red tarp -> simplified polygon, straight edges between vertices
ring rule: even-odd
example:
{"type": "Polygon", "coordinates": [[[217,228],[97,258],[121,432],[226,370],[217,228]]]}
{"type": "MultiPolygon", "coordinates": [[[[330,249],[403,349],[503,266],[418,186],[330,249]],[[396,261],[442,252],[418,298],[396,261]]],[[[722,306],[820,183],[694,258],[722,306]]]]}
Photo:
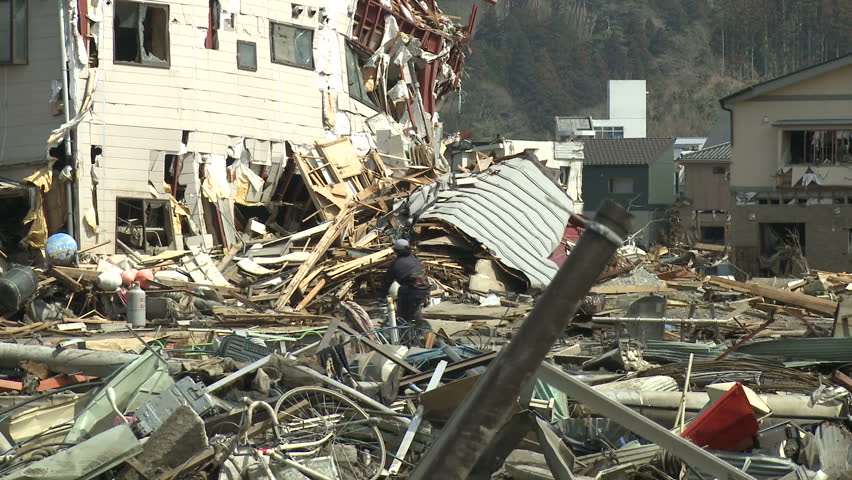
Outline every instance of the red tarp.
{"type": "Polygon", "coordinates": [[[737,383],[696,419],[689,426],[681,435],[699,446],[716,450],[736,452],[741,452],[754,446],[754,438],[758,433],[758,422],[745,391],[741,385],[737,383]]]}

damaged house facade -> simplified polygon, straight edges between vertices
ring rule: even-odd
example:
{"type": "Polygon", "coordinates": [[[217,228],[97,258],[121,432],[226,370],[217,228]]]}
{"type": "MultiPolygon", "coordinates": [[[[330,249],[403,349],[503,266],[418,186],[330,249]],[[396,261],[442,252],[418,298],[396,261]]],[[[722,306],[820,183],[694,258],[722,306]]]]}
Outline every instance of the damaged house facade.
{"type": "Polygon", "coordinates": [[[5,180],[2,209],[22,225],[18,237],[3,240],[42,249],[49,234],[67,231],[81,247],[109,253],[118,249],[154,252],[162,249],[231,244],[246,229],[293,231],[313,216],[327,220],[346,199],[375,192],[377,179],[393,175],[395,166],[427,165],[442,169],[441,125],[436,110],[443,95],[458,88],[466,43],[473,29],[454,24],[433,4],[399,2],[390,7],[376,0],[340,1],[181,0],[152,2],[79,0],[61,3],[18,0],[0,2],[0,25],[11,19],[11,47],[0,49],[0,77],[7,102],[1,107],[0,174],[5,180]]]}
{"type": "Polygon", "coordinates": [[[681,169],[679,173],[680,187],[675,205],[679,216],[680,225],[690,241],[714,244],[725,244],[728,236],[731,197],[730,192],[731,145],[729,141],[681,156],[677,162],[681,169]]]}
{"type": "Polygon", "coordinates": [[[796,258],[804,256],[810,269],[846,270],[852,266],[852,183],[848,172],[852,161],[852,53],[748,88],[721,100],[721,105],[732,113],[732,159],[730,180],[733,199],[730,236],[733,258],[738,267],[751,274],[787,275],[796,268],[796,258]]]}

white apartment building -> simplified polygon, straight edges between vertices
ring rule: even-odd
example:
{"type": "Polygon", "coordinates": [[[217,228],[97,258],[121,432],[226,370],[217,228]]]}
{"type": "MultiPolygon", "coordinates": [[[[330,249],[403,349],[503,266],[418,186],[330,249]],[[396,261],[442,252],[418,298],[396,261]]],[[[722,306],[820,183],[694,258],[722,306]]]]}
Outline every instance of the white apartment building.
{"type": "Polygon", "coordinates": [[[0,0],[0,37],[8,36],[11,45],[0,44],[0,177],[8,180],[7,193],[26,185],[39,187],[40,194],[30,204],[30,215],[39,216],[25,241],[36,247],[47,233],[66,231],[76,238],[81,248],[102,244],[100,251],[114,251],[116,238],[140,237],[142,246],[182,246],[181,236],[233,237],[235,204],[259,206],[288,202],[280,184],[294,175],[287,161],[289,149],[348,136],[360,155],[376,146],[376,130],[412,133],[426,143],[436,134],[435,102],[441,93],[459,87],[457,74],[463,59],[452,41],[465,33],[442,34],[372,0],[301,0],[297,3],[278,0],[72,0],[58,3],[41,0],[0,0]],[[419,41],[417,50],[409,44],[384,52],[375,65],[365,66],[369,58],[402,30],[419,41]],[[380,108],[365,85],[394,99],[380,108]],[[387,57],[402,55],[402,64],[389,73],[387,57]],[[401,83],[386,83],[395,74],[401,83]],[[63,65],[69,70],[63,82],[63,65]]]}

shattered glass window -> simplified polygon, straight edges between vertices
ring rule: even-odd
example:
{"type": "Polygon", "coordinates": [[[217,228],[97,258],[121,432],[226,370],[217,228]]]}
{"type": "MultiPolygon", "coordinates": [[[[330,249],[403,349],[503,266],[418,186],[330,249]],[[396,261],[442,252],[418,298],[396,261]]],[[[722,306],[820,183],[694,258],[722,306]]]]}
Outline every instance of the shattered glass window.
{"type": "Polygon", "coordinates": [[[0,0],[0,64],[26,64],[28,59],[27,28],[28,21],[27,0],[0,0]]]}
{"type": "Polygon", "coordinates": [[[361,68],[362,62],[352,47],[347,45],[346,54],[347,65],[348,90],[351,97],[373,108],[377,108],[372,99],[370,98],[366,87],[361,68]]]}
{"type": "Polygon", "coordinates": [[[309,69],[314,69],[313,52],[313,30],[298,27],[291,25],[270,22],[271,58],[272,62],[309,69]]]}
{"type": "Polygon", "coordinates": [[[119,0],[115,2],[114,19],[114,60],[118,63],[133,63],[143,65],[169,67],[169,37],[168,26],[169,12],[167,6],[147,4],[119,0]]]}

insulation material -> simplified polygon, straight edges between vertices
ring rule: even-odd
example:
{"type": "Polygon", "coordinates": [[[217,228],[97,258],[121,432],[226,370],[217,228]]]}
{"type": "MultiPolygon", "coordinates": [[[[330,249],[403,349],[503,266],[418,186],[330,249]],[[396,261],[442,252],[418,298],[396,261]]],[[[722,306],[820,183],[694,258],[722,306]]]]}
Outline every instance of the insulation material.
{"type": "Polygon", "coordinates": [[[31,247],[41,249],[45,247],[48,235],[47,221],[44,214],[43,201],[43,194],[47,194],[51,189],[53,181],[53,171],[50,165],[48,165],[22,180],[25,183],[29,183],[37,187],[39,193],[33,196],[35,200],[22,223],[25,225],[30,224],[30,229],[24,241],[31,247]]]}
{"type": "Polygon", "coordinates": [[[83,217],[85,223],[89,228],[92,233],[96,233],[98,228],[97,213],[93,206],[89,207],[83,217]]]}
{"type": "Polygon", "coordinates": [[[315,66],[317,77],[318,88],[323,91],[340,91],[343,85],[342,76],[342,57],[337,33],[330,25],[323,25],[315,32],[314,39],[313,50],[315,66]]]}
{"type": "Polygon", "coordinates": [[[182,234],[182,226],[181,217],[185,217],[189,218],[191,217],[189,209],[184,205],[178,202],[173,196],[169,196],[172,214],[172,224],[174,235],[177,236],[182,234]]]}
{"type": "Polygon", "coordinates": [[[264,184],[264,180],[243,163],[238,161],[235,170],[235,180],[234,185],[235,197],[234,199],[236,203],[248,206],[261,206],[261,195],[263,191],[264,184]]]}
{"type": "Polygon", "coordinates": [[[205,160],[204,167],[205,174],[203,182],[203,187],[212,200],[223,198],[231,198],[231,191],[227,175],[226,158],[222,155],[213,154],[204,156],[205,160]]]}

